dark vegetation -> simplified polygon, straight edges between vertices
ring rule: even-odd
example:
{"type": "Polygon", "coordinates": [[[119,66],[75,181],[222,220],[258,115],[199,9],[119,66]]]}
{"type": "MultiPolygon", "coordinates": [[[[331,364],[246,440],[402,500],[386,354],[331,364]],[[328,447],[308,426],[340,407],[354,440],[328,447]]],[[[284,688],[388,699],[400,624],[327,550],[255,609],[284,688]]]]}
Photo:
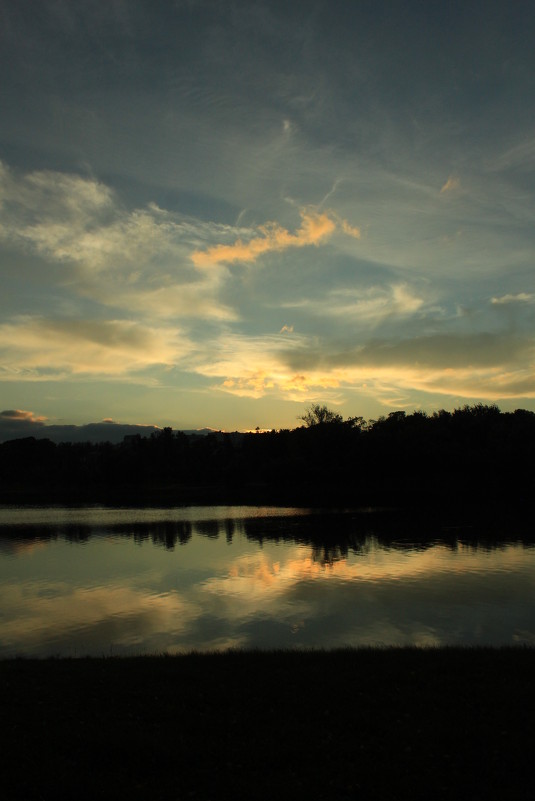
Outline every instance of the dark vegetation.
{"type": "MultiPolygon", "coordinates": [[[[288,514],[278,517],[251,516],[238,520],[231,517],[225,520],[172,520],[143,522],[117,522],[107,528],[116,537],[132,538],[139,543],[150,541],[155,545],[170,550],[188,543],[194,534],[213,539],[224,536],[230,544],[236,534],[260,545],[270,542],[292,542],[308,547],[314,561],[323,565],[331,564],[352,554],[367,553],[372,539],[387,549],[425,550],[439,544],[454,551],[464,545],[481,550],[492,550],[515,543],[535,544],[535,529],[531,515],[498,514],[493,507],[489,510],[411,510],[307,510],[306,514],[288,514]]],[[[0,547],[7,548],[9,542],[31,541],[44,543],[61,539],[74,543],[83,543],[102,534],[93,524],[78,523],[48,524],[3,525],[0,537],[0,547]]]]}
{"type": "Polygon", "coordinates": [[[302,418],[304,424],[296,429],[247,434],[218,432],[207,436],[187,435],[167,428],[149,437],[126,437],[121,444],[62,443],[57,445],[48,440],[29,438],[9,441],[0,445],[0,501],[105,501],[234,502],[272,502],[362,506],[459,506],[484,503],[511,507],[530,503],[535,489],[535,413],[523,410],[503,414],[496,406],[478,405],[432,414],[395,412],[374,422],[352,417],[346,420],[322,406],[312,407],[302,418]]]}
{"type": "Polygon", "coordinates": [[[358,799],[474,799],[519,801],[533,797],[533,682],[535,650],[531,649],[390,649],[322,652],[257,652],[128,659],[18,660],[0,662],[0,703],[4,741],[0,754],[3,798],[30,801],[68,798],[207,799],[358,799]]]}

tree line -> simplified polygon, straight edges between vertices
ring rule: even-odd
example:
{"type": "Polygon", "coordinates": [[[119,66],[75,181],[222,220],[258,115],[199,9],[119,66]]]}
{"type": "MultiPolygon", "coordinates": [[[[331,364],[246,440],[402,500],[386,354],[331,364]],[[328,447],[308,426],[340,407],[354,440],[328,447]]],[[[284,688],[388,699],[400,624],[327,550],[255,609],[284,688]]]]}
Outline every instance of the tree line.
{"type": "Polygon", "coordinates": [[[99,500],[164,498],[171,501],[276,502],[365,506],[491,504],[530,504],[535,494],[535,471],[533,460],[535,441],[535,413],[523,409],[503,413],[497,406],[478,404],[449,411],[441,410],[434,413],[396,411],[371,422],[359,417],[344,418],[324,405],[313,405],[300,417],[302,424],[296,428],[254,433],[215,433],[203,436],[174,432],[170,427],[148,436],[126,436],[122,443],[54,443],[46,439],[24,438],[0,444],[0,497],[4,500],[42,499],[47,501],[71,499],[99,500]]]}

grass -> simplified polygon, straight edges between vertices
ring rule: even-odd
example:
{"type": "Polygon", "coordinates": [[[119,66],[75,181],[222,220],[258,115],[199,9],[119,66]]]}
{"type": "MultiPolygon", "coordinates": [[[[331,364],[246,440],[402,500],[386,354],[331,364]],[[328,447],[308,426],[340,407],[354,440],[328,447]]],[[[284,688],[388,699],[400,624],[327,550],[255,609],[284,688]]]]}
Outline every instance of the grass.
{"type": "Polygon", "coordinates": [[[12,660],[0,661],[0,709],[5,740],[0,752],[3,799],[119,798],[124,799],[323,799],[531,799],[533,791],[535,649],[446,649],[376,649],[298,652],[237,652],[161,657],[12,660]]]}

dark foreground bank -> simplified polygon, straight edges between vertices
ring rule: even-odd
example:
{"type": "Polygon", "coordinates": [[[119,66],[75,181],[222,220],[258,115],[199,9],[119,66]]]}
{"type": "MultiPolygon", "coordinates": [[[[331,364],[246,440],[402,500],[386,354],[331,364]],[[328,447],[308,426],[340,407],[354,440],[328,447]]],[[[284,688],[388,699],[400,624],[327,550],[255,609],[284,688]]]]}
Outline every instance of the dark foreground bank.
{"type": "Polygon", "coordinates": [[[239,653],[117,659],[15,660],[0,662],[2,727],[6,739],[0,752],[3,799],[112,798],[135,799],[265,799],[288,798],[327,799],[532,799],[534,764],[533,681],[535,674],[535,649],[422,650],[417,649],[320,652],[239,653]]]}

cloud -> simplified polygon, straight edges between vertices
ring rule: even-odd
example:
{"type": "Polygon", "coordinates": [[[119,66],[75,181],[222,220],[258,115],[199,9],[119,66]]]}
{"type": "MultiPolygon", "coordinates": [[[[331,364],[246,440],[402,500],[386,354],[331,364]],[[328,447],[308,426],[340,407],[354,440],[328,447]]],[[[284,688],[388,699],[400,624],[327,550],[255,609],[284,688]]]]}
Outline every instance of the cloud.
{"type": "MultiPolygon", "coordinates": [[[[243,397],[336,402],[353,392],[376,392],[379,398],[401,398],[410,392],[428,392],[467,397],[532,397],[533,354],[527,338],[523,346],[507,334],[434,335],[438,321],[429,296],[444,309],[456,306],[446,279],[436,275],[449,260],[476,280],[488,269],[487,258],[473,239],[474,256],[457,261],[435,245],[444,234],[442,215],[428,250],[411,228],[411,216],[393,214],[397,228],[387,221],[380,232],[378,222],[386,218],[382,196],[393,183],[380,187],[379,198],[372,193],[373,181],[364,184],[371,192],[365,203],[351,204],[356,185],[348,178],[338,184],[314,206],[299,201],[301,220],[294,229],[276,221],[250,227],[202,221],[162,209],[154,203],[128,209],[113,190],[94,178],[50,171],[19,173],[0,164],[0,239],[16,252],[12,269],[12,291],[24,297],[24,309],[39,308],[38,316],[20,315],[0,323],[0,378],[7,381],[100,377],[145,383],[162,383],[162,375],[177,377],[174,368],[204,377],[217,390],[243,397]],[[301,272],[304,259],[285,257],[284,267],[270,284],[262,271],[232,269],[232,263],[254,264],[264,255],[294,252],[308,247],[306,279],[301,272]],[[358,243],[362,230],[347,221],[361,218],[374,234],[358,243]],[[323,204],[336,187],[343,214],[323,204]],[[24,288],[14,274],[18,262],[26,269],[24,288]],[[278,320],[272,336],[274,306],[292,321],[278,320]],[[330,242],[328,269],[319,247],[330,242]],[[46,288],[42,305],[36,306],[37,286],[46,288]],[[427,258],[426,275],[414,278],[427,258]],[[46,303],[55,302],[54,314],[46,314],[46,303]]],[[[495,282],[505,294],[492,297],[473,324],[483,326],[490,309],[532,303],[535,296],[529,292],[506,293],[507,285],[495,282]]],[[[411,182],[411,190],[431,214],[439,204],[434,176],[424,185],[411,182]]],[[[413,214],[404,183],[394,199],[413,214]]],[[[460,188],[460,180],[452,174],[441,189],[444,194],[460,188]]],[[[239,203],[255,215],[261,212],[244,197],[239,203]]],[[[469,322],[449,319],[448,329],[469,322]]],[[[277,219],[276,209],[259,219],[277,219]]],[[[458,247],[466,246],[469,230],[458,247]]],[[[234,207],[227,218],[237,219],[234,207]]],[[[449,226],[458,231],[457,218],[449,226]]],[[[22,399],[9,401],[24,406],[22,399]]]]}
{"type": "Polygon", "coordinates": [[[280,355],[290,370],[313,376],[322,371],[338,381],[340,388],[360,388],[379,396],[401,391],[429,393],[467,398],[496,400],[502,398],[535,397],[535,342],[533,338],[503,334],[482,333],[464,336],[452,334],[423,336],[399,341],[377,340],[361,346],[350,346],[336,350],[328,345],[319,344],[309,351],[305,346],[280,355]]]}
{"type": "Polygon", "coordinates": [[[106,214],[113,206],[113,194],[110,188],[98,181],[78,175],[47,170],[37,171],[20,176],[9,169],[5,163],[0,162],[0,202],[9,212],[18,209],[26,214],[35,213],[39,219],[67,218],[71,221],[87,216],[88,212],[95,214],[106,214]]]}
{"type": "Polygon", "coordinates": [[[495,305],[502,305],[514,303],[530,303],[535,301],[535,293],[529,293],[521,292],[514,294],[508,294],[501,296],[496,297],[492,297],[491,303],[495,305]]]}
{"type": "MultiPolygon", "coordinates": [[[[157,317],[168,318],[187,318],[193,317],[221,321],[235,321],[239,319],[239,313],[228,305],[217,299],[217,289],[221,286],[221,282],[212,282],[209,275],[202,284],[195,283],[175,284],[171,283],[167,286],[142,291],[138,288],[132,290],[128,288],[123,289],[120,300],[115,305],[134,311],[148,313],[157,317]]],[[[107,297],[102,297],[104,303],[107,297]]],[[[213,273],[214,278],[218,274],[213,273]]]]}
{"type": "Polygon", "coordinates": [[[16,409],[4,410],[0,412],[0,441],[37,435],[46,430],[45,421],[48,419],[44,416],[36,415],[31,411],[16,409]]]}
{"type": "Polygon", "coordinates": [[[283,121],[283,132],[288,135],[295,131],[295,126],[289,119],[285,118],[283,121]]]}
{"type": "Polygon", "coordinates": [[[204,360],[191,368],[203,376],[220,379],[213,388],[241,397],[258,398],[267,397],[306,402],[319,400],[337,403],[351,393],[372,396],[386,404],[391,397],[399,398],[411,393],[424,393],[473,399],[528,398],[535,397],[535,340],[529,337],[483,333],[465,336],[450,334],[424,336],[398,340],[375,340],[361,345],[349,344],[345,347],[318,337],[295,335],[290,340],[283,335],[251,338],[237,335],[224,337],[209,346],[214,355],[210,362],[204,360]]]}
{"type": "Polygon", "coordinates": [[[190,345],[177,329],[164,327],[155,328],[124,320],[100,320],[21,318],[0,325],[0,364],[4,372],[18,379],[44,377],[51,379],[77,375],[128,376],[155,366],[169,367],[175,365],[189,349],[190,345]]]}
{"type": "Polygon", "coordinates": [[[398,364],[447,369],[499,366],[505,366],[524,361],[528,357],[535,344],[531,339],[504,334],[479,333],[470,335],[450,334],[437,334],[398,341],[377,341],[369,343],[357,350],[354,357],[362,364],[384,365],[389,364],[398,364]]]}
{"type": "Polygon", "coordinates": [[[306,210],[301,212],[302,223],[294,235],[273,221],[258,227],[259,235],[244,243],[240,238],[230,245],[216,245],[204,251],[194,251],[191,256],[193,263],[198,267],[223,263],[232,263],[238,261],[247,263],[254,262],[262,255],[271,252],[280,252],[292,247],[316,246],[332,234],[335,229],[335,222],[326,214],[306,210]]]}
{"type": "Polygon", "coordinates": [[[312,305],[314,310],[317,314],[352,319],[355,323],[362,322],[369,324],[375,324],[389,317],[401,317],[413,314],[422,308],[424,304],[424,299],[415,294],[405,283],[382,286],[376,286],[362,290],[355,290],[350,288],[338,289],[330,291],[325,299],[316,301],[312,305]]]}
{"type": "Polygon", "coordinates": [[[356,238],[360,238],[360,229],[351,225],[345,220],[339,220],[333,212],[320,212],[310,208],[300,210],[302,223],[294,234],[273,221],[257,227],[255,232],[259,234],[244,242],[241,238],[230,244],[218,244],[205,250],[196,250],[191,255],[192,262],[199,268],[224,263],[228,264],[236,262],[253,263],[262,255],[272,252],[281,252],[291,248],[298,248],[308,246],[318,246],[328,240],[339,226],[344,233],[356,238]]]}
{"type": "Polygon", "coordinates": [[[440,190],[440,193],[445,193],[454,191],[460,189],[461,185],[460,179],[458,177],[451,175],[453,176],[449,176],[447,180],[440,190]]]}
{"type": "MultiPolygon", "coordinates": [[[[285,332],[277,335],[249,336],[238,334],[227,334],[207,343],[202,358],[190,359],[190,368],[200,375],[220,380],[212,388],[241,397],[260,398],[267,395],[302,401],[307,399],[312,387],[318,391],[338,386],[338,380],[325,371],[309,371],[305,377],[299,370],[291,370],[278,355],[288,347],[299,348],[306,340],[303,336],[295,335],[289,339],[285,332]],[[210,358],[206,359],[206,354],[210,354],[210,358]]],[[[317,396],[311,393],[312,399],[317,396]]]]}
{"type": "Polygon", "coordinates": [[[0,419],[2,422],[6,421],[28,423],[43,425],[47,418],[43,416],[35,416],[34,412],[30,411],[15,409],[7,410],[0,411],[0,419]]]}
{"type": "Polygon", "coordinates": [[[56,273],[60,287],[66,287],[78,297],[90,298],[110,307],[132,309],[153,317],[197,317],[206,319],[229,320],[238,318],[236,312],[218,298],[225,279],[225,273],[199,275],[191,265],[189,254],[205,240],[238,231],[227,226],[205,223],[171,214],[150,202],[145,208],[126,210],[110,189],[94,179],[49,171],[35,172],[22,175],[13,174],[0,161],[0,200],[3,204],[0,240],[19,249],[31,251],[60,268],[56,273]]]}
{"type": "Polygon", "coordinates": [[[358,227],[350,225],[346,220],[342,220],[341,225],[343,232],[352,237],[359,239],[361,238],[361,229],[358,227]]]}
{"type": "Polygon", "coordinates": [[[531,137],[517,144],[510,148],[495,159],[492,164],[492,169],[497,171],[509,168],[521,168],[523,171],[532,169],[535,164],[535,137],[531,137]]]}

